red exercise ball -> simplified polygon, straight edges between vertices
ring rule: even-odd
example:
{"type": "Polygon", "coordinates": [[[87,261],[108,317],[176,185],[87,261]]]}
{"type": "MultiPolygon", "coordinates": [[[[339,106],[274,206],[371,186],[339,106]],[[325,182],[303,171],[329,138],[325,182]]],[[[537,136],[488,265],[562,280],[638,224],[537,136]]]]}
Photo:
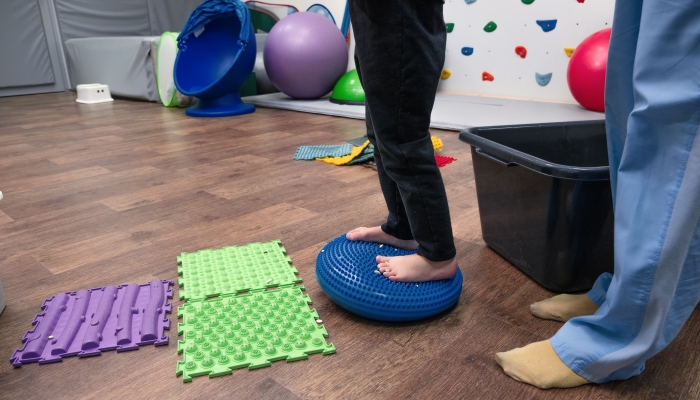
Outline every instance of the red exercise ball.
{"type": "Polygon", "coordinates": [[[606,28],[595,33],[583,40],[573,53],[569,62],[567,74],[568,86],[574,98],[585,108],[594,111],[604,112],[604,98],[606,69],[611,32],[611,28],[606,28]]]}

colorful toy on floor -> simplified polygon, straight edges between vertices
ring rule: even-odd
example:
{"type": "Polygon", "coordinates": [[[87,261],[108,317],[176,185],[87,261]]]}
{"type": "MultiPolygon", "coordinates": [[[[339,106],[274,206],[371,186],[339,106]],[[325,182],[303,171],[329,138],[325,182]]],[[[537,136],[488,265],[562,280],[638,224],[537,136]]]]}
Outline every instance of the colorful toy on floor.
{"type": "Polygon", "coordinates": [[[366,162],[370,160],[374,161],[374,146],[370,143],[357,157],[347,163],[347,165],[351,165],[360,164],[366,162]]]}
{"type": "Polygon", "coordinates": [[[352,152],[353,145],[349,144],[344,144],[340,145],[327,145],[305,146],[300,146],[297,150],[294,156],[294,160],[312,160],[324,157],[338,157],[347,155],[352,152]]]}
{"type": "Polygon", "coordinates": [[[335,85],[331,95],[330,102],[338,104],[351,105],[365,105],[365,93],[361,84],[357,70],[358,69],[353,69],[342,76],[335,85]]]}
{"type": "Polygon", "coordinates": [[[349,143],[354,146],[360,146],[364,144],[368,139],[367,135],[365,135],[363,136],[351,139],[346,140],[347,143],[349,143]]]}
{"type": "Polygon", "coordinates": [[[242,246],[231,246],[216,250],[202,250],[192,253],[183,253],[178,259],[179,286],[180,286],[179,296],[181,300],[195,300],[259,289],[295,284],[302,281],[280,241],[276,240],[271,242],[261,243],[253,243],[242,246]]]}
{"type": "Polygon", "coordinates": [[[460,270],[451,279],[418,283],[396,282],[390,280],[377,271],[375,259],[377,255],[390,256],[399,256],[411,254],[416,252],[376,243],[346,240],[345,235],[341,235],[326,245],[317,256],[316,265],[316,275],[318,283],[333,301],[350,312],[371,319],[386,321],[408,321],[422,319],[439,313],[451,307],[458,301],[462,286],[462,274],[460,270]]]}
{"type": "Polygon", "coordinates": [[[449,156],[435,155],[436,162],[438,167],[443,167],[446,165],[451,163],[457,159],[449,156]]]}
{"type": "Polygon", "coordinates": [[[318,161],[320,161],[335,165],[345,165],[352,161],[362,154],[365,149],[369,146],[370,142],[368,140],[360,146],[353,146],[350,154],[345,156],[337,157],[331,157],[317,158],[318,161]]]}
{"type": "Polygon", "coordinates": [[[568,65],[567,80],[569,88],[574,98],[584,107],[593,111],[604,112],[605,107],[604,96],[606,71],[608,52],[612,28],[606,28],[595,33],[586,38],[575,50],[572,54],[568,65]]]}
{"type": "Polygon", "coordinates": [[[431,140],[433,147],[434,150],[438,151],[442,151],[443,147],[443,143],[442,143],[441,139],[437,138],[438,137],[431,136],[431,140]]]}
{"type": "Polygon", "coordinates": [[[256,43],[248,9],[244,3],[238,0],[206,0],[193,11],[178,38],[179,51],[175,62],[174,81],[177,88],[182,94],[197,97],[200,101],[194,106],[187,108],[186,114],[191,116],[206,117],[231,116],[254,112],[255,108],[252,104],[243,103],[238,92],[246,83],[253,70],[256,54],[256,43]]]}
{"type": "Polygon", "coordinates": [[[328,334],[315,310],[309,309],[310,297],[302,293],[303,287],[296,286],[267,291],[261,289],[255,290],[248,294],[239,296],[228,296],[208,301],[191,301],[178,309],[178,316],[184,320],[178,326],[178,334],[183,335],[183,340],[178,342],[178,354],[183,353],[183,360],[178,362],[176,376],[183,375],[183,382],[190,382],[192,377],[206,375],[213,377],[231,374],[234,369],[245,368],[254,369],[270,366],[273,361],[284,360],[288,362],[307,359],[309,354],[320,353],[326,355],[336,353],[335,347],[324,340],[328,334]]]}
{"type": "Polygon", "coordinates": [[[10,360],[15,367],[34,362],[41,364],[57,362],[69,356],[87,357],[100,355],[102,351],[115,350],[119,352],[137,349],[141,346],[151,344],[159,346],[168,344],[168,337],[163,331],[170,328],[170,320],[165,315],[171,311],[171,304],[167,302],[172,296],[172,291],[169,287],[174,282],[166,280],[155,280],[146,285],[131,284],[60,293],[44,301],[42,308],[43,312],[37,315],[33,322],[34,328],[26,333],[22,339],[23,347],[15,351],[10,360]]]}
{"type": "Polygon", "coordinates": [[[312,12],[300,12],[288,16],[278,22],[270,32],[265,45],[264,54],[265,69],[270,79],[279,90],[294,99],[315,99],[327,94],[346,71],[348,60],[348,51],[345,39],[336,26],[323,16],[312,12]]]}

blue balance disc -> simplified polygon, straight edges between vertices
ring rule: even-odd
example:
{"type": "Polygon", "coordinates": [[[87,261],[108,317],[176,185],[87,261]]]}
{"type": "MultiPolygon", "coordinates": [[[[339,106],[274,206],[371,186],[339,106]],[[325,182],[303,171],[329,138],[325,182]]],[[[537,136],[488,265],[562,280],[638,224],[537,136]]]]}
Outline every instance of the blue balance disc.
{"type": "Polygon", "coordinates": [[[325,245],[316,259],[316,276],[320,286],[333,301],[350,312],[367,318],[384,321],[408,321],[422,319],[439,313],[449,308],[457,302],[461,293],[463,277],[460,270],[450,279],[418,283],[394,282],[380,274],[376,274],[377,268],[375,259],[376,255],[391,256],[401,256],[415,253],[415,250],[410,251],[376,243],[347,240],[344,234],[325,245]]]}

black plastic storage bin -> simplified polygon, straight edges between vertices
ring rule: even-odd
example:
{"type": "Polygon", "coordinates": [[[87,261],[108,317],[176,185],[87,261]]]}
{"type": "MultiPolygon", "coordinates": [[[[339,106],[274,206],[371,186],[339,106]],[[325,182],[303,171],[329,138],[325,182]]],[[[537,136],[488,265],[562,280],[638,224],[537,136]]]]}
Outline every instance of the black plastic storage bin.
{"type": "Polygon", "coordinates": [[[577,292],[589,289],[602,272],[613,272],[613,215],[605,127],[604,121],[470,128],[461,132],[460,139],[471,146],[481,224],[484,241],[497,252],[545,288],[558,292],[577,292]]]}

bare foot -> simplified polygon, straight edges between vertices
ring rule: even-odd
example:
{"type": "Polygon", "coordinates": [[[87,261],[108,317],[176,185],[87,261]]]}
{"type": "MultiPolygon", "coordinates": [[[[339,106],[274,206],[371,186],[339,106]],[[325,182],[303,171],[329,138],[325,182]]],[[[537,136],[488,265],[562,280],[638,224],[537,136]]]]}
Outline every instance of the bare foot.
{"type": "Polygon", "coordinates": [[[450,260],[439,262],[433,262],[417,254],[393,257],[377,256],[376,258],[377,266],[384,276],[393,281],[408,282],[420,282],[444,279],[448,279],[456,273],[458,266],[456,258],[450,260]]]}
{"type": "Polygon", "coordinates": [[[590,383],[590,382],[573,372],[559,357],[548,340],[532,343],[522,348],[518,348],[505,352],[497,353],[495,357],[497,362],[508,376],[518,381],[530,384],[541,389],[574,387],[590,383]]]}
{"type": "Polygon", "coordinates": [[[346,234],[346,239],[353,241],[364,241],[381,243],[408,250],[413,250],[418,248],[418,243],[414,240],[402,240],[388,234],[383,231],[380,226],[370,227],[371,228],[364,227],[360,227],[352,230],[346,234]]]}
{"type": "Polygon", "coordinates": [[[530,306],[531,313],[538,318],[547,319],[565,322],[572,318],[587,315],[592,315],[598,310],[598,306],[585,294],[575,295],[565,294],[561,294],[535,303],[530,306]]]}

